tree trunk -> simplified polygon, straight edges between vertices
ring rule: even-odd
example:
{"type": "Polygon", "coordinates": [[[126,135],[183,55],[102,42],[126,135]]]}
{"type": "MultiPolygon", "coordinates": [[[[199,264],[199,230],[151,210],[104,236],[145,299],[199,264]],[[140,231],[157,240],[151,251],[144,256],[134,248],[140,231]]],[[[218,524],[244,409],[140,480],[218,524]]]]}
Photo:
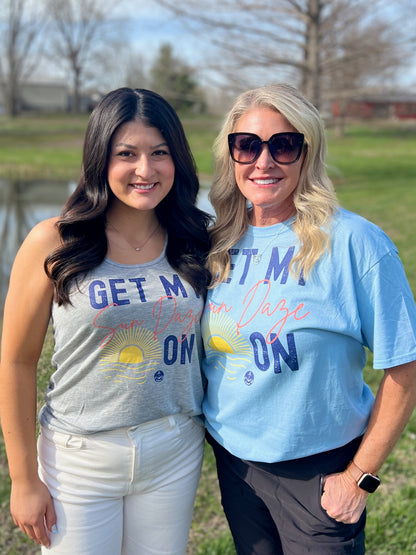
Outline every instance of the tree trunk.
{"type": "Polygon", "coordinates": [[[77,68],[75,68],[74,71],[73,87],[72,102],[72,113],[79,114],[81,110],[80,84],[81,82],[81,71],[77,68]]]}
{"type": "Polygon", "coordinates": [[[305,81],[305,94],[318,109],[320,109],[321,98],[320,87],[320,29],[322,5],[320,0],[309,0],[308,5],[308,16],[309,14],[308,25],[307,58],[307,73],[305,81]]]}

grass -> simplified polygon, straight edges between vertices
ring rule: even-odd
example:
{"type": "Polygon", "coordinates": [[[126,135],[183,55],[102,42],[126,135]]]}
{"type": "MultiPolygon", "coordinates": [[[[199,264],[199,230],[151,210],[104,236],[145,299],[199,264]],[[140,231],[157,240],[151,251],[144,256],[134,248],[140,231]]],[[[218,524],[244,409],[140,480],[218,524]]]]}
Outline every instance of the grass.
{"type": "Polygon", "coordinates": [[[6,116],[0,116],[0,150],[1,154],[0,169],[0,176],[13,180],[45,178],[64,179],[73,180],[74,176],[78,176],[81,162],[83,136],[87,122],[86,116],[75,116],[63,114],[58,116],[53,116],[33,114],[27,117],[13,119],[6,116]]]}
{"type": "Polygon", "coordinates": [[[416,236],[416,220],[413,214],[416,196],[416,123],[412,126],[381,127],[376,125],[372,127],[350,126],[344,138],[336,138],[329,132],[329,151],[328,164],[330,173],[335,185],[341,204],[376,223],[387,233],[397,246],[406,270],[412,289],[416,292],[416,245],[412,238],[416,236]]]}
{"type": "MultiPolygon", "coordinates": [[[[26,117],[13,119],[0,114],[0,177],[12,180],[32,180],[37,179],[76,180],[79,174],[81,165],[83,138],[87,124],[87,116],[76,116],[64,114],[57,116],[47,116],[34,114],[26,117]]],[[[212,165],[211,146],[218,130],[218,119],[206,116],[202,118],[187,117],[182,119],[192,151],[196,160],[200,175],[202,180],[206,180],[212,172],[212,165]]]]}
{"type": "MultiPolygon", "coordinates": [[[[416,203],[416,125],[409,125],[348,125],[344,138],[338,138],[328,129],[329,155],[328,164],[341,204],[375,222],[385,230],[397,245],[412,288],[416,293],[416,219],[413,214],[416,203]]],[[[86,123],[86,118],[32,116],[15,121],[0,118],[0,176],[9,178],[13,175],[73,179],[78,171],[82,139],[86,123]]],[[[416,435],[416,413],[414,412],[398,444],[382,469],[383,486],[368,501],[367,555],[408,555],[416,553],[416,476],[414,470],[416,435]]],[[[198,490],[189,545],[189,555],[234,555],[235,551],[220,504],[212,449],[206,446],[202,477],[198,490]]],[[[8,512],[8,500],[10,487],[5,460],[4,446],[0,440],[0,552],[5,555],[31,555],[39,551],[13,524],[8,512]]],[[[213,118],[190,118],[183,121],[202,179],[208,180],[211,170],[211,145],[218,129],[218,121],[213,118]]],[[[50,373],[51,341],[48,336],[39,365],[39,403],[50,373]]],[[[367,381],[375,392],[382,374],[371,370],[371,355],[365,371],[367,381]]]]}

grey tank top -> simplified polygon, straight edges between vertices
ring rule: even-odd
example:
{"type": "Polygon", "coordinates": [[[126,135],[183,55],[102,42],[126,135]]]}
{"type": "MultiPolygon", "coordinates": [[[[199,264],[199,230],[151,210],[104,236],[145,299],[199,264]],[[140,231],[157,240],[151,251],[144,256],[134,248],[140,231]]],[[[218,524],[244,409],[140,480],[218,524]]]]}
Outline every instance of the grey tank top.
{"type": "Polygon", "coordinates": [[[87,276],[71,293],[71,305],[59,306],[53,302],[52,318],[55,347],[52,362],[54,368],[39,417],[40,423],[52,429],[79,434],[88,434],[123,427],[134,426],[166,416],[181,413],[191,416],[200,416],[203,388],[200,366],[202,350],[200,320],[203,302],[190,285],[177,275],[169,265],[164,254],[149,263],[138,265],[122,265],[107,259],[87,276]]]}

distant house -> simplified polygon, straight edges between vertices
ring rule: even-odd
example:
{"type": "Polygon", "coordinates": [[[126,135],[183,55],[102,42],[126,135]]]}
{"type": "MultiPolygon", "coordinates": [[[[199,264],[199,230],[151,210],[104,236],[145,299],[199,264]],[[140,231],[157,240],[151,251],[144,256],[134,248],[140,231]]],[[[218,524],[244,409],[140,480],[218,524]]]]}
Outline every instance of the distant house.
{"type": "Polygon", "coordinates": [[[337,101],[333,102],[332,107],[332,116],[337,117],[341,116],[362,119],[416,119],[416,95],[405,93],[383,93],[378,95],[374,94],[363,95],[341,103],[337,101]]]}
{"type": "Polygon", "coordinates": [[[68,86],[64,83],[42,82],[29,82],[22,85],[21,90],[21,95],[20,99],[22,111],[45,111],[52,112],[67,111],[69,103],[68,86]]]}
{"type": "MultiPolygon", "coordinates": [[[[70,112],[72,101],[70,90],[67,83],[48,81],[30,81],[22,84],[20,88],[19,109],[23,112],[28,111],[51,112],[70,112]]],[[[91,91],[81,96],[81,111],[88,112],[94,107],[101,96],[97,91],[91,91]]],[[[3,95],[3,87],[0,86],[0,112],[5,110],[5,103],[3,95]]]]}
{"type": "MultiPolygon", "coordinates": [[[[53,82],[31,81],[22,84],[20,88],[19,109],[22,111],[39,111],[56,112],[68,110],[69,102],[68,88],[65,83],[53,82]]],[[[0,106],[5,108],[5,103],[3,87],[0,85],[0,106]]]]}

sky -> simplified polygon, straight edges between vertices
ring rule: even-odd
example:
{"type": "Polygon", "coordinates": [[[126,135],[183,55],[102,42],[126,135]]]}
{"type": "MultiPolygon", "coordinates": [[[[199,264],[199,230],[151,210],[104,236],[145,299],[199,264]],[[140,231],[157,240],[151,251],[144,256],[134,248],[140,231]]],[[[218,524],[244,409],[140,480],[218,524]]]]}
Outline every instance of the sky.
{"type": "Polygon", "coordinates": [[[147,53],[152,52],[156,53],[164,42],[172,45],[174,50],[175,55],[185,59],[188,63],[195,63],[202,60],[204,52],[199,43],[198,37],[195,36],[194,31],[187,26],[179,17],[175,16],[169,11],[151,0],[145,3],[145,7],[139,8],[136,13],[137,14],[130,25],[132,31],[130,39],[140,52],[147,53]]]}
{"type": "MultiPolygon", "coordinates": [[[[175,16],[168,10],[160,6],[156,0],[136,0],[135,4],[137,8],[131,24],[132,32],[130,36],[137,50],[144,53],[150,64],[151,60],[149,53],[157,53],[161,44],[168,42],[173,46],[174,55],[194,66],[203,65],[206,53],[207,44],[205,40],[201,41],[194,31],[188,27],[179,17],[175,16]]],[[[400,84],[405,88],[416,84],[416,54],[413,59],[409,61],[409,67],[399,76],[400,84]]],[[[394,11],[394,2],[390,7],[394,11]]],[[[205,3],[201,0],[201,6],[205,3]]]]}
{"type": "MultiPolygon", "coordinates": [[[[171,44],[173,48],[173,54],[180,59],[197,69],[197,78],[204,84],[213,82],[213,75],[204,70],[207,64],[206,57],[209,50],[209,43],[201,33],[197,34],[178,17],[173,15],[170,11],[163,7],[155,0],[121,0],[111,11],[112,17],[117,16],[127,19],[123,26],[132,53],[140,55],[144,63],[146,73],[149,69],[162,44],[167,43],[171,44]]],[[[402,73],[400,80],[401,87],[406,88],[416,84],[416,55],[409,65],[408,70],[402,73]]],[[[113,80],[121,79],[121,74],[122,63],[120,62],[119,74],[115,73],[113,80]]],[[[112,66],[117,68],[117,60],[112,66]]],[[[205,2],[201,0],[201,6],[205,2]]]]}

